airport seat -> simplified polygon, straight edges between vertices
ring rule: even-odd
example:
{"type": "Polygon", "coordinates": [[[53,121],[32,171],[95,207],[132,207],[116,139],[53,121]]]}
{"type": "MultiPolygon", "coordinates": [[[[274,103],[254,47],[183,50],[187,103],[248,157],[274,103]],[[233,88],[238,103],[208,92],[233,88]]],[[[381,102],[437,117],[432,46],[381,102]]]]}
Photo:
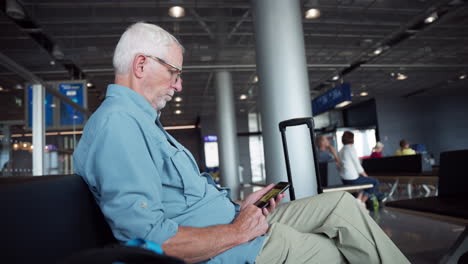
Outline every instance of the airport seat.
{"type": "Polygon", "coordinates": [[[387,207],[414,214],[422,215],[465,225],[465,229],[452,248],[440,263],[456,263],[456,261],[463,253],[468,251],[468,197],[465,195],[468,188],[468,172],[466,168],[468,161],[468,150],[458,150],[441,153],[440,158],[439,183],[439,193],[437,197],[432,197],[395,201],[386,203],[387,207]]]}
{"type": "Polygon", "coordinates": [[[82,252],[118,244],[86,184],[79,175],[55,175],[51,176],[28,177],[24,176],[0,177],[0,210],[3,214],[0,218],[0,246],[2,263],[56,263],[82,252]]]}
{"type": "Polygon", "coordinates": [[[330,162],[319,162],[319,170],[322,188],[324,192],[341,191],[356,192],[360,190],[372,188],[374,186],[371,184],[349,185],[345,185],[341,179],[338,168],[335,162],[334,161],[330,162]]]}
{"type": "Polygon", "coordinates": [[[370,175],[374,174],[387,173],[418,173],[427,172],[432,170],[429,160],[422,154],[418,154],[414,155],[398,156],[393,156],[377,158],[370,158],[362,160],[362,165],[365,171],[370,175]]]}

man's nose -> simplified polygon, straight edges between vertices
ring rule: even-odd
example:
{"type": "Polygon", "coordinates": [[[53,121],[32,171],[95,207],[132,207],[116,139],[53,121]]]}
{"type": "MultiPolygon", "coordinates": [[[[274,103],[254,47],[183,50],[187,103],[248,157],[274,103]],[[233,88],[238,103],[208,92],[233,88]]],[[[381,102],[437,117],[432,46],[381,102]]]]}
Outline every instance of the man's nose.
{"type": "Polygon", "coordinates": [[[172,86],[176,92],[181,92],[182,90],[182,78],[179,77],[176,83],[175,82],[172,86]]]}

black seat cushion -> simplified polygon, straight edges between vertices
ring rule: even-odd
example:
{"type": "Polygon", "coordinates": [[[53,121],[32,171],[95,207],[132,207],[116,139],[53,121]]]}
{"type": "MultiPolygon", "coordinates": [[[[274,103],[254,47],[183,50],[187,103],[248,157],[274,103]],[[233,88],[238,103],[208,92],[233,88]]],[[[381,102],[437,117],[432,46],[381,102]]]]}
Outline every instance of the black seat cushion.
{"type": "Polygon", "coordinates": [[[0,246],[2,263],[54,263],[84,249],[97,248],[116,242],[111,231],[86,184],[79,175],[61,175],[59,176],[22,177],[8,177],[0,178],[0,209],[2,217],[0,217],[0,246]]]}
{"type": "Polygon", "coordinates": [[[468,219],[468,199],[464,199],[447,197],[429,197],[425,198],[421,198],[405,200],[394,201],[386,203],[386,206],[417,211],[418,211],[459,218],[468,219]]]}

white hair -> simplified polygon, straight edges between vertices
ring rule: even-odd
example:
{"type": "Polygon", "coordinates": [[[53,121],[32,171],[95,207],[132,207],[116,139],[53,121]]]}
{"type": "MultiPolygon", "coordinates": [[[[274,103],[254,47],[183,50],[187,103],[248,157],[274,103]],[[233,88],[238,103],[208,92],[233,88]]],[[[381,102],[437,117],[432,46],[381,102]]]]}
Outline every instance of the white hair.
{"type": "Polygon", "coordinates": [[[374,151],[378,149],[382,149],[384,146],[384,144],[380,142],[377,142],[374,148],[373,147],[373,151],[374,151]]]}
{"type": "Polygon", "coordinates": [[[113,59],[113,65],[116,74],[126,74],[131,68],[135,55],[139,53],[156,56],[162,56],[167,49],[169,47],[175,44],[179,46],[183,53],[183,47],[175,37],[165,30],[158,26],[142,22],[138,22],[130,26],[122,35],[115,49],[113,59]]]}

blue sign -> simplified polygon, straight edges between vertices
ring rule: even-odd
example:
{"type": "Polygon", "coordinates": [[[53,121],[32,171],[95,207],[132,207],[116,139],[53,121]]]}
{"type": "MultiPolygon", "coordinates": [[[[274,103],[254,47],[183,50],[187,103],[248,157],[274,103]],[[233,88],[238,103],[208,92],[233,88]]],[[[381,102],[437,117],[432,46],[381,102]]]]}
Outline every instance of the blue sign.
{"type": "Polygon", "coordinates": [[[215,135],[209,135],[204,137],[204,142],[217,142],[217,136],[215,135]]]}
{"type": "MultiPolygon", "coordinates": [[[[45,100],[44,105],[45,103],[45,109],[46,127],[54,125],[53,124],[53,109],[55,106],[53,100],[53,96],[50,94],[46,92],[45,96],[45,100]]],[[[28,88],[28,97],[27,95],[28,101],[28,126],[32,128],[32,109],[33,91],[32,86],[31,84],[28,88]]]]}
{"type": "Polygon", "coordinates": [[[346,101],[352,101],[351,94],[351,89],[349,83],[345,83],[317,97],[312,100],[312,111],[314,116],[331,109],[335,108],[336,105],[346,101]]]}
{"type": "MultiPolygon", "coordinates": [[[[61,102],[60,113],[60,125],[79,125],[84,124],[84,114],[76,110],[71,106],[65,103],[61,102]]],[[[68,97],[74,102],[81,106],[84,106],[84,87],[83,83],[65,83],[63,84],[59,84],[59,91],[63,94],[68,97]]]]}

